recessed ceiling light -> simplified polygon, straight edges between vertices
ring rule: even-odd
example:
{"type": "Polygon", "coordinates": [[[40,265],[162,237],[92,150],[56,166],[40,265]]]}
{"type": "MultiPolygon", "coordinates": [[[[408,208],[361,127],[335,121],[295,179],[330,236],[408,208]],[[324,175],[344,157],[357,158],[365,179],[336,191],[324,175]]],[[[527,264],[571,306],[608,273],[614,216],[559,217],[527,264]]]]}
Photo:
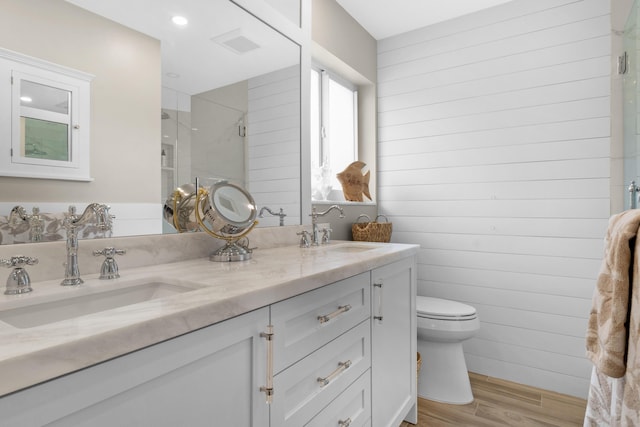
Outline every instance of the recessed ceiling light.
{"type": "Polygon", "coordinates": [[[173,17],[172,18],[172,22],[177,25],[180,26],[184,26],[188,24],[188,19],[182,16],[175,16],[173,17]]]}

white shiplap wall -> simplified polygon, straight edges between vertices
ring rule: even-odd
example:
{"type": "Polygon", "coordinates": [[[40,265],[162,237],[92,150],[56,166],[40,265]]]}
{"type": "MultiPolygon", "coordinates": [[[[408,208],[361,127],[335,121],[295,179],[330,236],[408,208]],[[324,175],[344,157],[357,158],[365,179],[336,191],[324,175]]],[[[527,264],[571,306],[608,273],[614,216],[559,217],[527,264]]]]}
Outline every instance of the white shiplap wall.
{"type": "Polygon", "coordinates": [[[586,398],[591,365],[585,357],[584,337],[593,288],[600,264],[610,204],[610,89],[611,75],[610,2],[606,0],[516,0],[505,5],[380,41],[378,53],[378,158],[380,211],[390,216],[394,224],[393,241],[421,244],[418,278],[420,294],[458,300],[477,307],[482,327],[475,338],[465,343],[466,360],[472,371],[586,398]]]}
{"type": "MultiPolygon", "coordinates": [[[[276,213],[281,207],[287,215],[284,225],[300,224],[300,94],[300,75],[298,66],[294,66],[263,75],[249,80],[249,105],[247,134],[249,159],[247,159],[248,187],[259,209],[266,205],[276,213]]],[[[259,219],[260,225],[277,226],[280,218],[269,216],[259,219]]]]}

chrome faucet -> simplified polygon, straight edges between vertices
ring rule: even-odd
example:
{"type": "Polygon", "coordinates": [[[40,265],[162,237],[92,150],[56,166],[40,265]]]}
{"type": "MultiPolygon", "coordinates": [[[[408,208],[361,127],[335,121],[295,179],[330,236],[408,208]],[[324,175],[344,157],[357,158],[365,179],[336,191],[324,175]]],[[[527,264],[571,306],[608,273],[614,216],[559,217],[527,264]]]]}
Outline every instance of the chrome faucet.
{"type": "Polygon", "coordinates": [[[264,212],[266,211],[273,216],[279,216],[279,226],[284,226],[284,217],[286,217],[286,215],[281,207],[278,213],[274,213],[269,207],[265,206],[261,208],[261,209],[258,216],[261,218],[265,217],[264,216],[264,212]]]}
{"type": "Polygon", "coordinates": [[[29,238],[31,242],[38,242],[42,240],[42,234],[44,226],[44,222],[41,217],[39,207],[32,207],[32,214],[27,214],[26,209],[21,206],[16,206],[12,208],[9,217],[9,224],[13,227],[17,227],[22,222],[29,222],[29,238]]]}
{"type": "Polygon", "coordinates": [[[78,285],[83,283],[79,273],[77,253],[78,247],[78,241],[77,234],[78,228],[92,221],[99,229],[104,231],[112,228],[112,217],[109,213],[109,206],[102,204],[92,203],[87,206],[82,215],[77,216],[75,206],[69,206],[68,214],[67,212],[63,221],[63,225],[66,230],[67,238],[66,242],[67,260],[65,264],[65,277],[60,285],[67,286],[78,285]]]}
{"type": "Polygon", "coordinates": [[[337,205],[331,205],[326,211],[322,212],[317,212],[315,207],[312,208],[312,212],[310,215],[312,218],[312,245],[317,247],[320,243],[320,239],[317,221],[318,217],[324,216],[333,210],[338,210],[340,213],[339,218],[343,218],[345,217],[343,209],[337,205]]]}

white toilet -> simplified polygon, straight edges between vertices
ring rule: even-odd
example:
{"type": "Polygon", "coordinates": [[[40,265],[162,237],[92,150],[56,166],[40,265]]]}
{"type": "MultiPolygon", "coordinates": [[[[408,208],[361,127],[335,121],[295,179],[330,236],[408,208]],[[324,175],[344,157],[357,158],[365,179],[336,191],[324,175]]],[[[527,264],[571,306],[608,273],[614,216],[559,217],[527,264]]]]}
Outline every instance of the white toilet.
{"type": "Polygon", "coordinates": [[[480,324],[474,307],[459,302],[430,297],[416,296],[418,348],[422,358],[422,366],[418,380],[418,395],[424,398],[445,403],[460,404],[466,404],[474,401],[461,342],[472,337],[479,329],[480,324]]]}

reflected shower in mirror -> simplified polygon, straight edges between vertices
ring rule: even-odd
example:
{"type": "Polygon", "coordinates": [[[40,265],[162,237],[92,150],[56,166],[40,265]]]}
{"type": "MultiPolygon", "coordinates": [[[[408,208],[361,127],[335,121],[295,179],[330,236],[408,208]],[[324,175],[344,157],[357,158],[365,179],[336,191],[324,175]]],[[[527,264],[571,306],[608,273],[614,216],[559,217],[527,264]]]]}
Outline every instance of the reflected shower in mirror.
{"type": "MultiPolygon", "coordinates": [[[[163,124],[162,151],[167,158],[167,165],[162,167],[163,194],[165,198],[178,185],[195,182],[195,177],[217,177],[228,180],[251,191],[260,207],[268,205],[282,209],[288,216],[288,224],[300,224],[299,172],[300,168],[299,135],[299,66],[288,66],[234,84],[190,96],[167,88],[163,89],[163,108],[161,114],[163,124]]],[[[261,225],[280,225],[276,218],[267,218],[261,225]]]]}

